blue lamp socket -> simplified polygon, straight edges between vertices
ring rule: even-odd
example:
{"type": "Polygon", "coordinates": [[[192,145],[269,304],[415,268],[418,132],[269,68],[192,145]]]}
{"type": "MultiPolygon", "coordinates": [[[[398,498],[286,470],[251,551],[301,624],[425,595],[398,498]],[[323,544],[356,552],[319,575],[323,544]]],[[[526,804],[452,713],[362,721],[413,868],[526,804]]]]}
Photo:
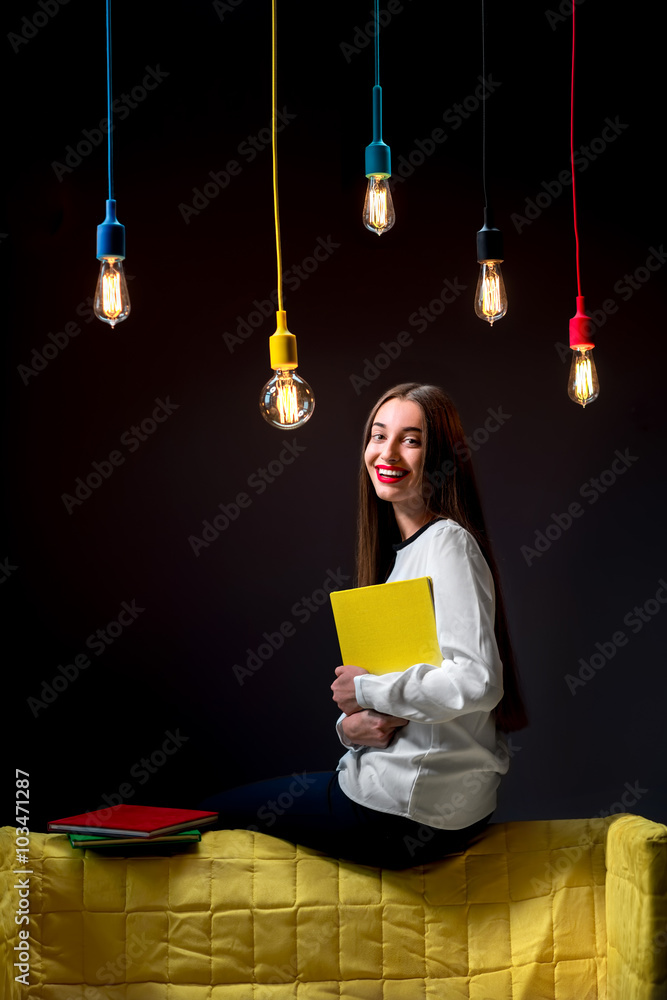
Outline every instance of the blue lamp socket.
{"type": "Polygon", "coordinates": [[[373,142],[365,148],[365,174],[367,178],[373,175],[385,178],[391,177],[391,159],[390,148],[382,140],[382,91],[380,85],[375,85],[373,89],[373,142]]]}
{"type": "Polygon", "coordinates": [[[369,144],[365,150],[365,174],[367,178],[374,175],[384,178],[391,177],[391,160],[390,147],[383,142],[380,141],[369,144]]]}
{"type": "Polygon", "coordinates": [[[125,227],[119,223],[116,217],[116,200],[106,200],[106,216],[104,222],[97,227],[97,260],[109,257],[113,257],[123,260],[125,256],[125,227]]]}

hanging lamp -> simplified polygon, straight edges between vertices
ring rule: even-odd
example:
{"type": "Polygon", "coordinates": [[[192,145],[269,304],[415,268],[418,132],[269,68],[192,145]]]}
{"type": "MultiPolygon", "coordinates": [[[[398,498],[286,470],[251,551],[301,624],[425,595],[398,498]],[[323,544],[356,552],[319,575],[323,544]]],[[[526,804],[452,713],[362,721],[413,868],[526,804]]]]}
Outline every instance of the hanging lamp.
{"type": "MultiPolygon", "coordinates": [[[[506,314],[508,305],[501,265],[504,257],[502,232],[494,225],[493,213],[487,195],[486,165],[487,161],[486,142],[486,101],[482,98],[482,173],[484,200],[484,225],[477,235],[477,258],[480,268],[475,294],[475,314],[492,325],[506,314]]],[[[485,40],[486,30],[485,0],[482,0],[482,79],[486,81],[485,54],[486,44],[485,40]]]]}
{"type": "Polygon", "coordinates": [[[382,92],[380,84],[379,63],[379,0],[374,0],[375,37],[374,41],[375,59],[375,84],[373,88],[373,141],[365,148],[365,172],[368,182],[363,211],[363,222],[367,229],[380,235],[392,228],[395,222],[395,213],[388,179],[391,175],[391,160],[390,147],[382,141],[382,92]]]}
{"type": "Polygon", "coordinates": [[[568,394],[570,399],[583,407],[596,400],[599,394],[599,386],[596,368],[592,353],[595,344],[592,335],[592,323],[585,310],[585,301],[581,289],[579,233],[578,233],[574,152],[574,90],[575,68],[575,5],[572,7],[572,43],[570,145],[573,204],[573,217],[575,241],[577,285],[576,310],[575,315],[569,320],[569,344],[573,352],[568,384],[568,394]]]}
{"type": "Polygon", "coordinates": [[[94,312],[99,319],[113,326],[127,318],[130,312],[130,302],[123,266],[125,255],[125,227],[118,222],[116,215],[116,206],[113,169],[113,122],[111,38],[110,0],[106,0],[107,78],[108,158],[108,198],[106,202],[106,213],[104,222],[97,227],[97,258],[101,263],[94,301],[94,312]]]}
{"type": "Polygon", "coordinates": [[[314,394],[308,383],[295,373],[298,364],[296,337],[288,331],[283,303],[283,284],[277,177],[277,17],[276,7],[277,0],[272,0],[272,140],[274,214],[276,245],[278,306],[276,331],[269,337],[270,364],[275,373],[261,391],[259,404],[261,414],[268,423],[277,428],[288,430],[300,427],[311,418],[315,404],[314,394]]]}

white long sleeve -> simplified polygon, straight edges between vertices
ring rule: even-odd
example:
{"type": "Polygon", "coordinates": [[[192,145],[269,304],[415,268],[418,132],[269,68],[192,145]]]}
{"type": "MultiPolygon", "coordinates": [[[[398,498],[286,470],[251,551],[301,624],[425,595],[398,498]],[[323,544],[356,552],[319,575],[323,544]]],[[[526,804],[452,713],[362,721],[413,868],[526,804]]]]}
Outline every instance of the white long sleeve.
{"type": "MultiPolygon", "coordinates": [[[[502,696],[502,667],[499,660],[494,633],[495,603],[491,573],[475,541],[469,533],[452,522],[440,522],[429,529],[431,572],[425,575],[432,576],[438,637],[443,659],[441,665],[415,664],[402,672],[380,675],[363,675],[355,678],[357,701],[363,707],[423,723],[440,723],[471,712],[492,711],[502,696]]],[[[388,628],[401,629],[401,620],[386,624],[388,628]]],[[[414,561],[406,558],[403,563],[414,561]]]]}
{"type": "MultiPolygon", "coordinates": [[[[461,829],[489,815],[495,807],[497,786],[508,765],[507,753],[497,739],[493,710],[502,697],[502,669],[494,634],[495,601],[492,575],[472,535],[452,520],[441,520],[426,526],[398,547],[395,565],[388,582],[425,576],[432,578],[438,637],[442,655],[441,665],[411,664],[403,672],[380,675],[365,674],[355,678],[355,689],[359,706],[411,720],[399,730],[386,750],[352,747],[338,765],[340,786],[352,800],[376,810],[405,816],[438,828],[461,829]]],[[[385,623],[388,629],[401,630],[400,619],[385,623]]]]}

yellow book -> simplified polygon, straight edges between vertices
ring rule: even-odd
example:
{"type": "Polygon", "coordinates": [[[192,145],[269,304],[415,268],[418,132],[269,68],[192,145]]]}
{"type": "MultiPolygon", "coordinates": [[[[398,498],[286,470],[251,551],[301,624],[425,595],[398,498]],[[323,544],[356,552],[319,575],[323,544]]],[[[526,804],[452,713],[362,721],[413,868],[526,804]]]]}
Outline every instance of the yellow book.
{"type": "Polygon", "coordinates": [[[437,635],[431,578],[427,577],[420,578],[334,592],[330,595],[342,658],[341,664],[361,667],[372,673],[379,674],[401,671],[416,663],[428,663],[440,666],[442,658],[437,635]]]}

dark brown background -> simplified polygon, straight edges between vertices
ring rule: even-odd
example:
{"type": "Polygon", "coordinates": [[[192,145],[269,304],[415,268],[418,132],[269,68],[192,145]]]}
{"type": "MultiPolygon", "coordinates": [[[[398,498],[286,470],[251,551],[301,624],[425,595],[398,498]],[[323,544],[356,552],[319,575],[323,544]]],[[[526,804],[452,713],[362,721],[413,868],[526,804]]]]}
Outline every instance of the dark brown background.
{"type": "Polygon", "coordinates": [[[664,238],[659,82],[651,47],[659,27],[638,9],[620,19],[598,0],[578,5],[580,51],[575,146],[600,138],[607,118],[623,124],[620,134],[578,172],[583,289],[589,309],[616,308],[597,332],[600,399],[584,412],[567,399],[564,351],[576,293],[570,187],[549,203],[545,191],[569,165],[570,18],[554,6],[489,4],[487,70],[499,84],[487,102],[491,188],[504,236],[509,313],[493,330],[474,317],[475,234],[482,224],[481,109],[454,128],[454,107],[473,94],[481,71],[479,6],[402,1],[381,34],[385,134],[397,169],[437,127],[448,136],[394,191],[398,223],[380,240],[362,228],[363,152],[371,137],[372,43],[355,52],[341,47],[363,41],[371,4],[280,3],[279,104],[295,117],[279,136],[284,266],[301,265],[321,240],[338,245],[298,287],[285,283],[288,323],[299,339],[300,371],[313,387],[318,402],[313,420],[298,433],[273,431],[258,416],[257,397],[267,377],[271,314],[231,352],[225,340],[275,289],[270,149],[250,161],[241,144],[270,124],[270,3],[250,0],[230,4],[114,5],[114,93],[131,93],[152,66],[169,75],[115,124],[118,215],[126,227],[132,315],[114,331],[85,317],[96,284],[95,235],[106,197],[106,150],[102,143],[59,180],[53,167],[106,117],[104,4],[70,0],[15,52],[8,35],[41,10],[36,2],[10,5],[4,34],[6,199],[1,250],[6,278],[4,356],[5,575],[0,591],[11,698],[7,707],[7,821],[12,821],[13,767],[30,771],[34,829],[52,818],[119,800],[188,806],[218,788],[275,774],[333,767],[340,753],[329,687],[339,654],[328,603],[304,617],[302,598],[317,599],[331,571],[351,577],[359,433],[377,394],[399,380],[435,381],[454,395],[469,434],[479,431],[475,465],[501,571],[532,724],[512,739],[514,758],[495,818],[590,816],[622,807],[665,821],[665,606],[655,602],[638,629],[633,609],[652,601],[667,573],[664,543],[664,270],[641,270],[664,238]],[[197,556],[189,539],[242,491],[252,502],[197,556]],[[61,499],[115,450],[125,459],[70,515],[61,499]],[[243,169],[187,224],[180,208],[232,159],[243,169]],[[82,331],[25,384],[18,369],[70,322],[82,331]],[[100,656],[85,645],[88,637],[117,618],[124,601],[145,609],[100,656]],[[350,379],[403,331],[413,342],[365,387],[350,379]],[[538,558],[521,551],[575,502],[583,513],[538,558]],[[233,670],[283,626],[289,638],[241,685],[233,670]],[[178,408],[133,450],[122,436],[168,398],[178,408]],[[60,669],[85,652],[91,662],[51,703],[34,709],[60,669]],[[421,333],[413,315],[439,296],[446,280],[463,291],[421,333]],[[304,449],[262,492],[252,475],[276,462],[288,441],[304,449]],[[610,469],[617,451],[633,457],[602,493],[592,482],[610,469]],[[603,665],[572,693],[567,682],[597,652],[603,665]],[[519,219],[541,191],[541,211],[528,225],[519,219]],[[483,442],[490,409],[508,416],[483,442]],[[608,645],[620,630],[626,645],[608,645]]]}

